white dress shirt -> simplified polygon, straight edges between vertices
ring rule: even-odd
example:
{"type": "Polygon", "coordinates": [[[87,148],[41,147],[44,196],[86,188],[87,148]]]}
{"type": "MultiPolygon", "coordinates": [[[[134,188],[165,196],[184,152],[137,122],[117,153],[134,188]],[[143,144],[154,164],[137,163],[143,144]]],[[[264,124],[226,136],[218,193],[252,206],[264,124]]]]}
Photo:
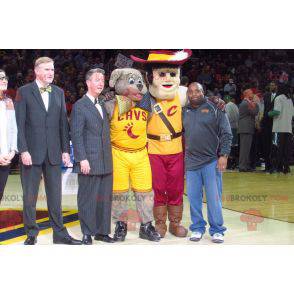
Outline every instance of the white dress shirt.
{"type": "MultiPolygon", "coordinates": [[[[43,101],[43,102],[45,106],[47,112],[48,111],[49,101],[49,94],[47,91],[41,94],[43,101]]],[[[36,79],[37,86],[38,84],[39,89],[43,87],[41,83],[37,80],[36,79]]]]}
{"type": "Polygon", "coordinates": [[[1,122],[0,127],[0,147],[1,155],[6,155],[8,154],[8,150],[7,133],[7,127],[6,108],[6,104],[4,100],[0,101],[0,118],[1,122]]]}
{"type": "Polygon", "coordinates": [[[13,108],[9,109],[8,104],[11,103],[13,104],[12,100],[10,99],[5,98],[0,100],[0,154],[2,155],[6,155],[13,151],[17,152],[17,127],[16,123],[15,112],[13,108]]]}
{"type": "MultiPolygon", "coordinates": [[[[98,110],[103,120],[103,111],[101,105],[97,103],[95,106],[98,110]]],[[[87,92],[87,98],[88,96],[94,105],[95,102],[95,98],[92,96],[87,92]]]]}

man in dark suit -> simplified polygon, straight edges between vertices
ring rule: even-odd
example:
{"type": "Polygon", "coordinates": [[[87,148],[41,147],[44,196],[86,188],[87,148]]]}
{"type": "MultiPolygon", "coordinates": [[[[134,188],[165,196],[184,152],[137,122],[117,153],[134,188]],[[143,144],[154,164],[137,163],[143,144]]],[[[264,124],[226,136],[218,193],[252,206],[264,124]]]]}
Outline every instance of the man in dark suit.
{"type": "Polygon", "coordinates": [[[263,137],[265,164],[265,171],[267,172],[271,172],[273,168],[272,163],[271,157],[272,145],[272,134],[273,118],[269,116],[268,117],[268,113],[274,109],[274,105],[275,99],[277,96],[277,92],[278,88],[276,83],[272,81],[269,85],[269,92],[265,93],[264,98],[264,115],[261,124],[262,131],[263,137]]]}
{"type": "Polygon", "coordinates": [[[37,241],[37,237],[39,230],[36,220],[36,204],[42,172],[44,177],[45,186],[49,216],[53,231],[53,243],[58,244],[65,244],[72,245],[81,244],[81,241],[76,240],[71,237],[63,225],[61,202],[61,181],[62,177],[61,172],[61,166],[62,160],[66,166],[70,162],[69,151],[69,130],[66,114],[64,94],[60,88],[51,84],[54,78],[54,65],[53,60],[47,57],[41,57],[35,61],[35,67],[36,81],[19,88],[16,101],[16,115],[18,131],[18,149],[21,155],[21,179],[23,191],[23,210],[24,224],[27,237],[24,243],[26,245],[34,245],[37,241]]]}
{"type": "Polygon", "coordinates": [[[112,155],[111,146],[109,120],[104,106],[98,98],[104,87],[104,70],[97,68],[90,70],[86,75],[86,81],[88,92],[74,104],[71,117],[71,134],[75,159],[74,172],[78,173],[78,181],[79,185],[78,192],[78,206],[80,223],[83,236],[83,244],[88,245],[92,245],[92,236],[95,236],[95,240],[98,240],[111,243],[114,242],[112,238],[108,236],[111,228],[111,212],[113,179],[112,155]]]}
{"type": "Polygon", "coordinates": [[[239,171],[243,172],[247,172],[251,171],[250,162],[250,151],[253,137],[255,130],[255,117],[258,113],[259,109],[258,105],[253,100],[254,95],[251,89],[244,90],[244,97],[239,107],[239,115],[238,132],[240,135],[240,142],[239,165],[239,171]]]}

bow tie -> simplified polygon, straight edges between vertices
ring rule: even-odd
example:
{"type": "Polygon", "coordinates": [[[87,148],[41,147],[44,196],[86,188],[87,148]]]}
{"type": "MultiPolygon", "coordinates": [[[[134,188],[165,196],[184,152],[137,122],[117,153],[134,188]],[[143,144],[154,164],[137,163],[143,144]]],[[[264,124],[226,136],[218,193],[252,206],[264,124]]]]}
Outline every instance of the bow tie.
{"type": "Polygon", "coordinates": [[[41,94],[43,94],[45,92],[51,93],[52,89],[51,86],[46,86],[48,87],[40,87],[39,89],[41,94]]]}

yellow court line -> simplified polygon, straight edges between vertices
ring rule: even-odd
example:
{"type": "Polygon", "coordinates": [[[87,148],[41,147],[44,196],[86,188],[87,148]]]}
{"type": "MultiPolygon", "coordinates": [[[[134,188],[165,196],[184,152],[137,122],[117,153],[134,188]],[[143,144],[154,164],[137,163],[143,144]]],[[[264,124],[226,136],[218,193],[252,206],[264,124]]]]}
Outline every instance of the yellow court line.
{"type": "MultiPolygon", "coordinates": [[[[17,229],[25,226],[23,225],[25,224],[18,224],[20,225],[11,226],[6,228],[0,229],[0,233],[6,232],[17,229]]],[[[77,211],[68,211],[70,212],[63,213],[63,217],[77,213],[77,211]]],[[[44,221],[48,221],[49,219],[49,217],[45,217],[47,218],[44,218],[36,220],[36,223],[40,223],[44,221]]]]}
{"type": "MultiPolygon", "coordinates": [[[[25,240],[27,236],[25,235],[17,237],[16,238],[10,239],[9,240],[0,242],[1,245],[5,245],[14,244],[25,240]]],[[[79,220],[71,222],[65,224],[65,228],[66,226],[67,228],[75,226],[79,224],[79,220]]],[[[48,229],[43,230],[39,232],[39,235],[43,235],[51,233],[53,231],[52,228],[48,228],[48,229]]]]}

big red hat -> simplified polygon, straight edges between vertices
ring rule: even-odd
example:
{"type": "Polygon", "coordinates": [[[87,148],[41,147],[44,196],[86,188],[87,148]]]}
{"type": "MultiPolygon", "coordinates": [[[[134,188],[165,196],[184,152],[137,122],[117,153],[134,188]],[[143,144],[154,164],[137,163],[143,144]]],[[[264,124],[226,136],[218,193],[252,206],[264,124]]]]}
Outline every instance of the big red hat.
{"type": "Polygon", "coordinates": [[[192,55],[192,51],[189,49],[185,49],[181,51],[172,51],[164,50],[150,51],[147,60],[142,59],[134,56],[132,55],[130,56],[133,61],[145,64],[160,63],[170,64],[181,65],[187,61],[190,57],[192,55]]]}

